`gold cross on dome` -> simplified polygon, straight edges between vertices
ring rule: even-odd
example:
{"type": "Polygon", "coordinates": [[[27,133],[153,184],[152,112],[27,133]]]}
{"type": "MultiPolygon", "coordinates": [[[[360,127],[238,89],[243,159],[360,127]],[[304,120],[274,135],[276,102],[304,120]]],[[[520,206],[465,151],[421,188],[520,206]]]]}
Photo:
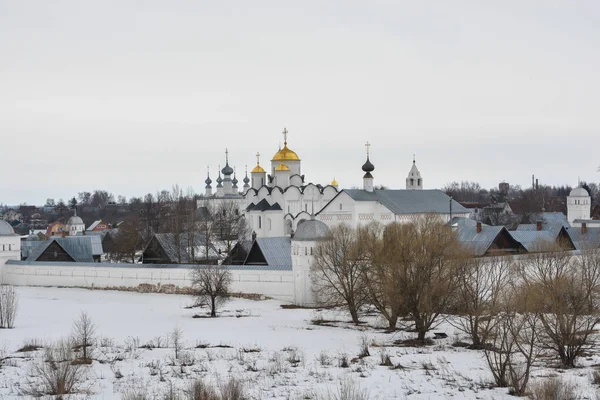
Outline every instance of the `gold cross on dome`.
{"type": "Polygon", "coordinates": [[[259,162],[260,154],[258,151],[256,154],[257,161],[257,165],[259,165],[259,162]]]}
{"type": "Polygon", "coordinates": [[[284,129],[282,133],[283,133],[284,137],[284,143],[286,146],[287,142],[287,136],[288,132],[285,126],[284,129]]]}
{"type": "Polygon", "coordinates": [[[367,154],[367,156],[369,156],[369,152],[371,144],[367,141],[365,145],[367,154]]]}

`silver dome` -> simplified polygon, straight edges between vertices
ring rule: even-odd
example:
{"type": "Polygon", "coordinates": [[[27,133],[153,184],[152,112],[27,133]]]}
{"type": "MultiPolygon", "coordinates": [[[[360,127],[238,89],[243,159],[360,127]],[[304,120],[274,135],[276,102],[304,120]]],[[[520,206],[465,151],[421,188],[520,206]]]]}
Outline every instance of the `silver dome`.
{"type": "Polygon", "coordinates": [[[322,239],[326,236],[329,230],[328,226],[324,223],[314,219],[306,221],[299,225],[294,235],[293,240],[298,241],[314,241],[322,239]]]}
{"type": "Polygon", "coordinates": [[[66,225],[84,225],[84,223],[82,219],[79,217],[77,216],[73,216],[69,218],[66,225]]]}
{"type": "Polygon", "coordinates": [[[13,235],[15,234],[13,227],[7,222],[3,220],[0,220],[0,236],[4,236],[13,235]]]}

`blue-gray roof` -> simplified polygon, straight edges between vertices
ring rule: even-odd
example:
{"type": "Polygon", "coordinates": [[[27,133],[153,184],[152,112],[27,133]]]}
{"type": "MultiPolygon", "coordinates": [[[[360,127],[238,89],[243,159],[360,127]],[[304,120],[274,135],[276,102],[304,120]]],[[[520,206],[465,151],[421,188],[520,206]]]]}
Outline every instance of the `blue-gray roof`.
{"type": "Polygon", "coordinates": [[[69,236],[64,238],[60,237],[55,237],[42,242],[39,246],[35,247],[31,250],[27,259],[33,261],[37,260],[53,241],[57,242],[76,262],[93,262],[93,249],[91,237],[81,236],[69,236]]]}
{"type": "Polygon", "coordinates": [[[584,250],[594,248],[600,248],[600,227],[588,227],[586,233],[582,233],[581,228],[574,227],[567,229],[567,233],[568,233],[574,245],[577,250],[584,250]]]}
{"type": "Polygon", "coordinates": [[[511,231],[509,232],[514,239],[522,244],[523,246],[528,252],[533,251],[538,251],[545,246],[552,245],[550,244],[556,243],[556,236],[554,232],[541,230],[542,231],[532,230],[534,231],[526,230],[520,230],[516,231],[511,231]]]}
{"type": "Polygon", "coordinates": [[[468,214],[469,210],[467,209],[440,190],[435,189],[431,190],[375,190],[371,192],[359,189],[344,189],[340,193],[345,192],[356,201],[375,201],[380,203],[386,207],[395,214],[424,214],[429,213],[446,214],[450,214],[450,200],[452,203],[452,214],[468,214]]]}
{"type": "Polygon", "coordinates": [[[260,249],[268,265],[289,266],[290,269],[292,265],[291,252],[291,239],[288,237],[270,237],[268,238],[257,238],[256,242],[260,249]]]}
{"type": "Polygon", "coordinates": [[[470,225],[460,225],[455,230],[459,241],[476,256],[480,256],[485,254],[493,243],[496,238],[503,229],[506,229],[502,226],[492,226],[482,225],[481,232],[477,232],[477,227],[470,225]]]}
{"type": "Polygon", "coordinates": [[[329,230],[328,226],[324,223],[320,221],[313,219],[304,222],[299,225],[294,235],[293,240],[298,241],[315,241],[324,238],[327,234],[329,230]]]}

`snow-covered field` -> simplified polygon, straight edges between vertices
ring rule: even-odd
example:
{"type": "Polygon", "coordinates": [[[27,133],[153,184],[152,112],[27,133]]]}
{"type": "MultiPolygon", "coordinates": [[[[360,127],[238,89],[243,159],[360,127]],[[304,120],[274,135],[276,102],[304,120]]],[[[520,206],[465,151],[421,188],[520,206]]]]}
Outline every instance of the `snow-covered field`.
{"type": "MultiPolygon", "coordinates": [[[[21,300],[15,329],[0,330],[0,347],[6,360],[0,370],[0,395],[4,398],[17,397],[32,378],[32,365],[43,357],[43,351],[17,352],[25,343],[36,341],[44,345],[68,336],[72,330],[73,322],[83,310],[90,316],[96,327],[98,338],[91,365],[83,367],[86,373],[84,398],[118,398],[133,390],[144,391],[149,398],[162,398],[163,393],[187,387],[192,379],[202,377],[209,382],[224,382],[231,376],[243,381],[245,389],[251,399],[315,399],[328,393],[336,394],[342,382],[352,381],[368,393],[370,399],[441,399],[446,398],[491,399],[512,398],[505,388],[488,389],[491,379],[482,352],[451,346],[458,338],[448,324],[435,330],[447,332],[449,338],[436,340],[434,345],[425,347],[400,347],[393,342],[412,337],[410,333],[398,332],[389,334],[377,328],[376,317],[364,318],[369,326],[354,327],[342,312],[281,308],[281,302],[270,300],[259,301],[235,299],[225,305],[218,318],[192,318],[196,314],[206,314],[206,309],[188,308],[194,301],[186,296],[72,289],[22,287],[17,289],[21,300]],[[185,348],[179,360],[174,360],[171,335],[174,329],[181,329],[185,348]],[[370,356],[358,358],[361,340],[368,340],[370,356]],[[379,365],[388,354],[393,366],[379,365]],[[341,321],[315,325],[312,320],[341,321]],[[339,365],[345,356],[350,365],[344,368],[339,365]]],[[[562,371],[538,367],[534,372],[534,380],[555,375],[570,381],[580,390],[581,398],[594,398],[594,389],[591,384],[591,367],[562,371]]],[[[589,366],[600,362],[600,355],[591,355],[580,362],[589,366]]]]}

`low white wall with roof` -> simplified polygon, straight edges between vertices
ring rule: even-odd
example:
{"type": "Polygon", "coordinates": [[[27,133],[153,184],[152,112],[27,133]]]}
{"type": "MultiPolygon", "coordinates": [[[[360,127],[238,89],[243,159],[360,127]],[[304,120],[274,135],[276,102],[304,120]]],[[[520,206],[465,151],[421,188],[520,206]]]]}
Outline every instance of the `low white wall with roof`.
{"type": "MultiPolygon", "coordinates": [[[[73,287],[102,288],[134,288],[142,284],[157,285],[174,285],[180,288],[191,287],[191,268],[182,267],[154,268],[131,266],[124,264],[116,264],[112,265],[93,263],[64,263],[8,261],[5,265],[0,266],[3,283],[21,286],[50,286],[73,287]]],[[[283,301],[294,302],[294,278],[292,270],[245,268],[231,268],[232,276],[231,292],[249,294],[259,294],[283,301]]]]}

